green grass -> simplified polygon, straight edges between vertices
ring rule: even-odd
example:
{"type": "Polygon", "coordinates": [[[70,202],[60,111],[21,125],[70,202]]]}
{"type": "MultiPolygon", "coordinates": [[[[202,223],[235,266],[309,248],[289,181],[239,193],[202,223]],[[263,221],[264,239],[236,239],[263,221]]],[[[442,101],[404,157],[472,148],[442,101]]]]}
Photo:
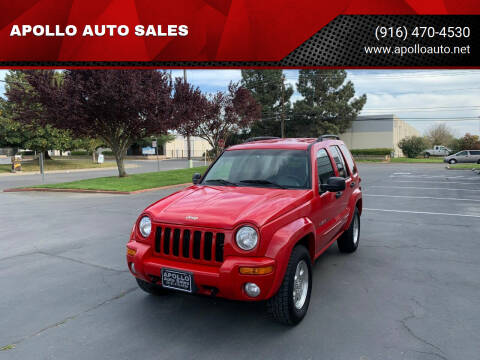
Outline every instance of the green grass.
{"type": "Polygon", "coordinates": [[[468,164],[456,164],[450,165],[448,166],[452,169],[480,169],[480,164],[466,163],[468,164]]]}
{"type": "Polygon", "coordinates": [[[115,176],[109,177],[103,177],[76,181],[72,182],[35,186],[41,188],[64,189],[108,190],[109,191],[133,191],[154,188],[171,185],[187,183],[191,182],[193,173],[203,173],[208,168],[203,166],[189,169],[182,169],[140,174],[136,174],[121,178],[115,176]]]}
{"type": "Polygon", "coordinates": [[[402,157],[400,158],[392,158],[391,161],[393,163],[443,163],[443,158],[439,157],[437,158],[433,157],[427,158],[407,158],[402,157]]]}
{"type": "MultiPolygon", "coordinates": [[[[46,160],[44,163],[44,167],[45,171],[60,170],[85,169],[95,168],[116,167],[116,164],[111,162],[109,163],[97,164],[92,162],[91,159],[62,160],[53,159],[51,160],[46,160]]],[[[38,173],[39,169],[38,160],[33,160],[29,161],[22,161],[22,172],[37,171],[38,173]]],[[[0,164],[0,173],[5,172],[11,172],[11,164],[0,164]]]]}

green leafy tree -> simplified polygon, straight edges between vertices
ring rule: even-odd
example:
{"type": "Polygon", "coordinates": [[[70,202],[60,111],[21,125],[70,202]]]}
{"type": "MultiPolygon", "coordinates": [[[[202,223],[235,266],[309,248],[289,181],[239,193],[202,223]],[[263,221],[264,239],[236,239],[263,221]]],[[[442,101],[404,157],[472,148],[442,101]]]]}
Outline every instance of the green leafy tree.
{"type": "Polygon", "coordinates": [[[339,134],[345,132],[351,125],[352,121],[356,119],[366,102],[367,98],[365,94],[359,97],[355,97],[355,90],[352,81],[346,81],[347,74],[345,70],[300,70],[297,86],[297,90],[304,98],[296,102],[293,109],[293,124],[289,126],[290,130],[289,135],[307,137],[316,137],[322,134],[339,134]]]}
{"type": "Polygon", "coordinates": [[[68,150],[84,150],[88,152],[88,153],[92,155],[92,162],[96,163],[95,151],[100,147],[104,145],[104,142],[100,139],[98,138],[84,137],[83,138],[79,138],[73,139],[70,145],[68,150]]]}
{"type": "Polygon", "coordinates": [[[242,78],[241,85],[250,91],[257,103],[261,105],[261,118],[251,125],[250,133],[245,136],[281,136],[282,132],[281,127],[282,113],[286,120],[290,112],[291,106],[290,99],[294,91],[292,86],[287,84],[282,70],[255,70],[241,70],[242,78]]]}
{"type": "Polygon", "coordinates": [[[406,137],[401,140],[398,145],[404,154],[409,158],[416,158],[420,153],[426,149],[428,145],[424,137],[412,136],[410,137],[406,137]]]}

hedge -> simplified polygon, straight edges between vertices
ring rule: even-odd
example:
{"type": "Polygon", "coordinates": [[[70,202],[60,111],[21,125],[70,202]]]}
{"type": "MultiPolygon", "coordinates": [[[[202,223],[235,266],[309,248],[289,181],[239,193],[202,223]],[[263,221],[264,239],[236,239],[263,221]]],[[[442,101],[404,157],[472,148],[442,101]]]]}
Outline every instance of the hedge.
{"type": "Polygon", "coordinates": [[[105,156],[114,156],[114,155],[113,151],[102,151],[102,154],[105,156]]]}
{"type": "Polygon", "coordinates": [[[379,156],[390,155],[393,149],[389,148],[373,148],[371,149],[351,149],[350,151],[354,156],[357,155],[375,155],[379,156]]]}
{"type": "Polygon", "coordinates": [[[71,151],[71,156],[83,156],[90,155],[92,154],[87,151],[71,151]]]}

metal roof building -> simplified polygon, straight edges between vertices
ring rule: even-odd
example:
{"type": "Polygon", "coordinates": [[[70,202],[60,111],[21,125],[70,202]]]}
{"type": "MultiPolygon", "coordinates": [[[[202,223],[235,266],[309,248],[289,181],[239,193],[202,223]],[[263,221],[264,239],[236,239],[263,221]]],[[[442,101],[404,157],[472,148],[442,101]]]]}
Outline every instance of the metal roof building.
{"type": "Polygon", "coordinates": [[[353,122],[351,128],[339,136],[350,149],[388,148],[393,148],[395,158],[404,155],[398,146],[398,142],[402,139],[408,136],[420,136],[419,131],[409,124],[393,114],[385,114],[387,115],[360,116],[353,122]]]}

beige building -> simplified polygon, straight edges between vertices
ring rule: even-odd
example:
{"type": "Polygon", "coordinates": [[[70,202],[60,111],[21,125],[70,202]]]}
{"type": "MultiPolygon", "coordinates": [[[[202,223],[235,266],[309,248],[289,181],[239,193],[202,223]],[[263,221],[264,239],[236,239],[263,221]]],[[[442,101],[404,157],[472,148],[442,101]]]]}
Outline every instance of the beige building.
{"type": "Polygon", "coordinates": [[[420,136],[419,131],[409,124],[392,114],[386,115],[360,116],[352,123],[352,127],[339,136],[350,149],[386,148],[392,148],[394,152],[394,157],[404,156],[401,150],[398,146],[398,142],[402,139],[408,136],[420,136]]]}
{"type": "MultiPolygon", "coordinates": [[[[176,135],[176,137],[173,141],[169,142],[164,145],[164,153],[167,158],[187,158],[187,138],[180,135],[176,135]]],[[[212,149],[209,143],[205,140],[199,137],[190,137],[191,147],[191,151],[192,157],[203,157],[206,150],[212,149]]]]}

